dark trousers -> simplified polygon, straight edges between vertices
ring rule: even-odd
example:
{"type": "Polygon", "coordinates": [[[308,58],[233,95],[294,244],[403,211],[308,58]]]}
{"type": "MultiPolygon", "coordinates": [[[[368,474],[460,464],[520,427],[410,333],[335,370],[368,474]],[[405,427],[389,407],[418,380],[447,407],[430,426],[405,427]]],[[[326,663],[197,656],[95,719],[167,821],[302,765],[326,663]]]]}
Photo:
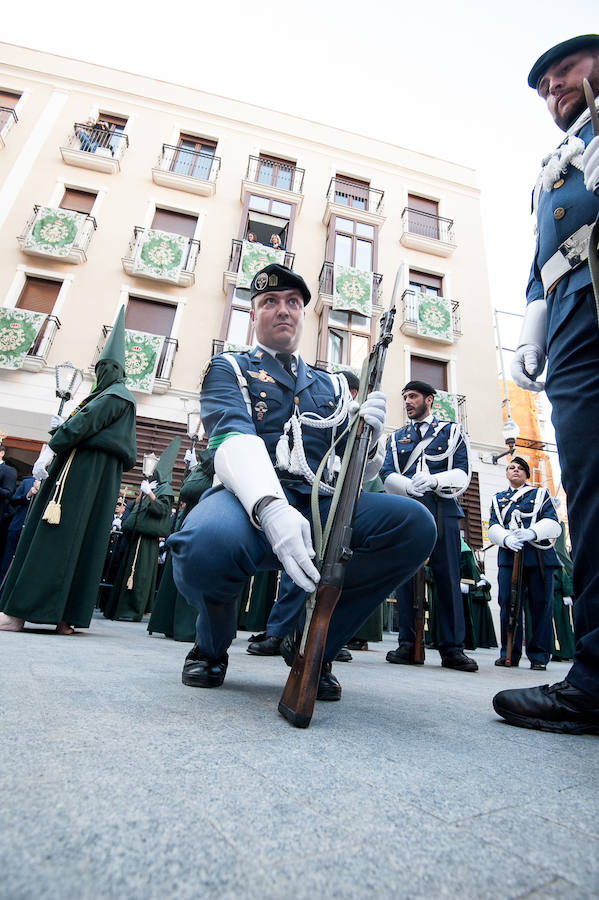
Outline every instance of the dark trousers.
{"type": "MultiPolygon", "coordinates": [[[[460,572],[461,550],[459,527],[459,520],[456,516],[442,519],[442,527],[429,561],[429,565],[432,570],[437,590],[437,610],[440,636],[439,650],[442,655],[464,647],[465,627],[463,604],[460,588],[460,572]]],[[[414,614],[412,584],[409,582],[398,589],[396,593],[400,644],[414,644],[414,614]]]]}
{"type": "Polygon", "coordinates": [[[266,629],[266,635],[282,638],[291,632],[304,621],[305,605],[307,594],[302,588],[298,587],[286,573],[282,570],[277,598],[268,618],[266,629]]]}
{"type": "MultiPolygon", "coordinates": [[[[526,647],[526,654],[530,661],[545,664],[549,661],[552,648],[553,582],[553,567],[546,568],[544,578],[539,566],[525,566],[523,570],[523,581],[522,590],[526,590],[531,618],[531,635],[526,647]]],[[[506,653],[508,616],[511,589],[512,567],[500,566],[498,574],[501,636],[501,657],[505,659],[506,653]]],[[[522,598],[519,618],[513,641],[512,662],[517,663],[522,655],[523,633],[524,603],[522,598]]]]}
{"type": "Polygon", "coordinates": [[[599,498],[597,488],[599,468],[599,331],[592,289],[583,290],[579,303],[555,335],[549,348],[549,362],[546,391],[553,408],[552,419],[556,434],[563,484],[568,500],[568,518],[573,547],[573,580],[576,602],[574,607],[576,648],[573,665],[567,677],[570,682],[580,689],[599,697],[599,498]]]}
{"type": "MultiPolygon", "coordinates": [[[[257,571],[274,569],[280,565],[262,531],[254,527],[236,497],[227,490],[217,490],[204,495],[187,517],[181,530],[167,539],[173,555],[173,574],[178,590],[197,611],[196,644],[209,658],[220,658],[231,644],[236,632],[236,599],[246,579],[257,571]]],[[[353,556],[347,567],[342,593],[332,616],[324,656],[324,661],[331,661],[396,584],[410,578],[431,551],[436,535],[434,519],[424,507],[414,500],[384,494],[362,493],[359,498],[354,519],[351,545],[353,556]]],[[[295,493],[289,496],[291,503],[309,519],[310,495],[295,493]]],[[[330,498],[320,500],[321,515],[325,516],[330,506],[330,498]]]]}

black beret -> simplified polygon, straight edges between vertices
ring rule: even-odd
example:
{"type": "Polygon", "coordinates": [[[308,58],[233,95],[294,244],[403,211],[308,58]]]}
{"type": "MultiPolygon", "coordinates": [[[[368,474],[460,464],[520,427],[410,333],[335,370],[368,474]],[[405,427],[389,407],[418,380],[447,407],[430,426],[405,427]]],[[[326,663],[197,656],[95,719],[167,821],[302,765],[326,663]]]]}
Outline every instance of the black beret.
{"type": "Polygon", "coordinates": [[[264,292],[279,291],[293,289],[297,289],[302,294],[304,302],[304,306],[308,304],[311,298],[311,294],[303,278],[287,267],[279,264],[270,264],[257,272],[253,277],[250,288],[251,299],[264,292]]]}
{"type": "Polygon", "coordinates": [[[549,67],[571,54],[588,47],[599,47],[599,34],[588,34],[575,37],[562,42],[551,48],[539,57],[531,69],[528,76],[528,85],[535,90],[540,80],[549,67]]]}
{"type": "Polygon", "coordinates": [[[412,390],[420,393],[424,396],[435,395],[436,389],[426,382],[417,380],[412,380],[407,383],[403,389],[403,393],[412,390]]]}
{"type": "Polygon", "coordinates": [[[348,383],[350,390],[354,390],[358,391],[360,386],[360,380],[358,376],[353,372],[348,370],[344,370],[340,373],[344,376],[348,383]]]}
{"type": "Polygon", "coordinates": [[[523,458],[518,456],[514,456],[511,461],[511,463],[517,463],[525,471],[527,478],[530,478],[530,468],[528,462],[523,458]]]}

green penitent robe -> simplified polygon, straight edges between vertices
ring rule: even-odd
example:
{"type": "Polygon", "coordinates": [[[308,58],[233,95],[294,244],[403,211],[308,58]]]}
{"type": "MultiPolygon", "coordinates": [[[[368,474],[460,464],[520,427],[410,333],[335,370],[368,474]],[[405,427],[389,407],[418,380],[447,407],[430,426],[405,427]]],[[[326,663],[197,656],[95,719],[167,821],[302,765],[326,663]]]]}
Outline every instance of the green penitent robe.
{"type": "MultiPolygon", "coordinates": [[[[177,641],[188,642],[195,642],[195,625],[198,613],[177,590],[173,579],[172,556],[169,551],[164,565],[164,569],[148,626],[149,633],[160,633],[177,641]]],[[[181,487],[180,498],[186,505],[184,510],[179,514],[175,530],[179,530],[188,514],[195,506],[204,492],[211,487],[214,473],[212,451],[200,451],[201,462],[188,476],[181,487]]]]}
{"type": "Polygon", "coordinates": [[[173,500],[172,490],[169,483],[161,483],[153,491],[156,499],[152,502],[146,494],[137,502],[123,525],[123,532],[131,534],[129,543],[118,570],[113,587],[104,612],[105,617],[113,619],[123,618],[140,621],[145,612],[151,608],[155,593],[159,550],[159,538],[168,536],[170,529],[170,518],[173,500]]]}
{"type": "Polygon", "coordinates": [[[123,471],[132,468],[136,459],[135,418],[135,401],[123,382],[116,382],[102,390],[96,389],[78,410],[55,431],[49,443],[56,455],[33,503],[0,599],[0,607],[5,613],[33,623],[57,624],[63,621],[78,627],[88,627],[92,616],[110,533],[110,529],[123,471]],[[56,482],[74,449],[60,502],[61,512],[59,525],[51,524],[41,518],[49,502],[54,497],[56,482]]]}

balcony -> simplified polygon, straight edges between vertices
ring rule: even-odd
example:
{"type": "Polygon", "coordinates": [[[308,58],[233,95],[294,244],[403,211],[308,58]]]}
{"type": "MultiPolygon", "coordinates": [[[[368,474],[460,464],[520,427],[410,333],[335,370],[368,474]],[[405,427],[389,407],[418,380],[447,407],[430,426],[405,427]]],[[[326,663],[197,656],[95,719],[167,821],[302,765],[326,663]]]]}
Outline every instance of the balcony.
{"type": "Polygon", "coordinates": [[[200,242],[182,235],[150,229],[146,229],[136,226],[126,256],[122,258],[123,269],[129,275],[177,285],[183,287],[191,287],[195,282],[195,269],[200,250],[200,242]]]}
{"type": "Polygon", "coordinates": [[[433,328],[428,327],[428,323],[424,322],[424,326],[419,323],[419,308],[418,301],[419,297],[424,297],[428,300],[435,301],[435,295],[420,294],[412,289],[404,291],[401,300],[401,306],[399,312],[399,327],[403,334],[411,336],[416,336],[424,340],[430,340],[450,344],[455,342],[461,335],[461,326],[459,309],[460,305],[458,301],[449,301],[451,308],[451,322],[432,321],[433,328]]]}
{"type": "Polygon", "coordinates": [[[42,325],[34,342],[22,362],[21,367],[24,371],[36,372],[41,371],[47,364],[47,358],[54,341],[57,332],[61,325],[59,319],[53,315],[49,315],[42,325]]]}
{"type": "Polygon", "coordinates": [[[58,261],[73,264],[81,264],[87,260],[86,252],[97,223],[92,216],[70,210],[56,209],[36,205],[33,212],[21,234],[17,238],[21,251],[29,255],[54,259],[58,261]]]}
{"type": "MultiPolygon", "coordinates": [[[[174,363],[175,355],[178,349],[178,342],[175,338],[165,337],[162,349],[155,374],[151,393],[156,394],[164,394],[170,389],[171,383],[171,376],[174,363]]],[[[92,362],[90,368],[90,372],[93,373],[95,365],[98,360],[112,327],[103,325],[100,339],[96,347],[92,362]]]]}
{"type": "Polygon", "coordinates": [[[174,189],[209,197],[214,195],[216,190],[216,180],[220,169],[221,159],[211,154],[187,149],[172,145],[163,144],[162,151],[152,172],[153,181],[157,184],[174,189]]]}
{"type": "Polygon", "coordinates": [[[120,170],[120,162],[129,144],[128,136],[124,132],[102,129],[82,123],[75,123],[73,127],[73,133],[68,136],[64,145],[59,148],[64,162],[68,164],[110,174],[117,174],[120,170]]]}
{"type": "MultiPolygon", "coordinates": [[[[242,250],[244,242],[233,238],[230,255],[226,270],[223,274],[223,290],[226,295],[228,285],[237,285],[239,269],[241,260],[242,250]]],[[[284,265],[293,270],[295,253],[284,251],[284,265]]]]}
{"type": "Polygon", "coordinates": [[[286,204],[295,204],[297,215],[300,211],[303,199],[303,183],[305,170],[297,167],[293,164],[263,157],[249,156],[245,178],[242,182],[241,193],[241,200],[243,204],[248,195],[257,192],[261,195],[286,204]]]}
{"type": "Polygon", "coordinates": [[[402,234],[399,242],[404,246],[439,256],[448,257],[454,252],[456,244],[453,228],[453,220],[441,217],[408,207],[402,211],[402,234]]]}
{"type": "Polygon", "coordinates": [[[385,219],[383,212],[383,206],[384,192],[365,185],[338,177],[333,177],[330,181],[326,197],[326,205],[322,223],[328,226],[332,214],[345,218],[349,218],[375,226],[383,226],[385,219]]]}
{"type": "Polygon", "coordinates": [[[14,109],[9,107],[0,106],[0,147],[5,147],[5,140],[6,136],[10,130],[18,121],[16,113],[14,109]]]}
{"type": "MultiPolygon", "coordinates": [[[[319,276],[319,280],[318,297],[315,309],[316,313],[320,315],[324,307],[332,308],[333,300],[334,262],[325,262],[322,267],[319,276]]],[[[373,277],[372,294],[372,316],[378,315],[383,312],[382,303],[382,275],[378,273],[372,273],[373,277]]]]}

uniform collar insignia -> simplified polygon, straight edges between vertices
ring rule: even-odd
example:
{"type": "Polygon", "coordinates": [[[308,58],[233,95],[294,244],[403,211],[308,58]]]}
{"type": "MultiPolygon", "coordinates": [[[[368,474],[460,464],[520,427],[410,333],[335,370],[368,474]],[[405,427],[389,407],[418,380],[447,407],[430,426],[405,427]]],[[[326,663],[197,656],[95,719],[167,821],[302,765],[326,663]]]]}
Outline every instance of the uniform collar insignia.
{"type": "Polygon", "coordinates": [[[262,350],[261,349],[257,349],[254,355],[255,360],[260,360],[263,358],[264,354],[262,350]]]}

